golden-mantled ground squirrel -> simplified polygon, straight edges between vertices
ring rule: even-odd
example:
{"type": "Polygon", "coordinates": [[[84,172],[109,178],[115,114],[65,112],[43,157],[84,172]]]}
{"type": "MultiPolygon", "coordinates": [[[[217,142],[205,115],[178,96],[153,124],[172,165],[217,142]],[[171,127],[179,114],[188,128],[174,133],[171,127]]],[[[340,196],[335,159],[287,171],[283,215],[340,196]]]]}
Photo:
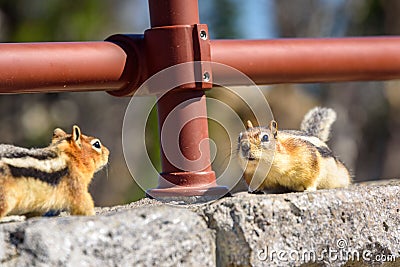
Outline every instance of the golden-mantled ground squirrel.
{"type": "Polygon", "coordinates": [[[312,191],[318,189],[324,189],[346,187],[350,184],[351,180],[349,172],[342,162],[334,155],[325,142],[328,140],[332,123],[336,120],[336,113],[333,109],[317,107],[309,111],[305,116],[301,124],[301,131],[291,130],[278,130],[277,123],[273,120],[268,127],[253,127],[252,123],[248,120],[248,129],[239,135],[238,152],[240,164],[244,172],[244,178],[249,186],[249,192],[260,191],[267,189],[284,188],[294,191],[312,191]]]}
{"type": "Polygon", "coordinates": [[[0,145],[0,218],[7,215],[34,214],[40,215],[52,210],[68,210],[74,215],[94,215],[94,204],[91,196],[88,191],[88,187],[94,174],[108,163],[109,150],[102,145],[99,139],[83,135],[78,126],[73,126],[71,135],[58,128],[54,130],[52,141],[48,147],[36,149],[29,149],[8,145],[0,145]]]}

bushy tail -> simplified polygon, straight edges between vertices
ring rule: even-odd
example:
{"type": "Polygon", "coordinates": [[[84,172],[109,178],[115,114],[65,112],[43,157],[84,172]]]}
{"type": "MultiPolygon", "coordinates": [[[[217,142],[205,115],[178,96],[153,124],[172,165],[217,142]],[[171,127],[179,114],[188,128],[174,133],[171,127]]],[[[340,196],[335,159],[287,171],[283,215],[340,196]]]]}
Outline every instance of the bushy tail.
{"type": "Polygon", "coordinates": [[[312,109],[305,115],[303,120],[301,124],[301,130],[305,132],[309,135],[318,137],[320,139],[325,142],[328,141],[332,125],[336,119],[336,113],[333,109],[327,108],[317,107],[312,109]]]}

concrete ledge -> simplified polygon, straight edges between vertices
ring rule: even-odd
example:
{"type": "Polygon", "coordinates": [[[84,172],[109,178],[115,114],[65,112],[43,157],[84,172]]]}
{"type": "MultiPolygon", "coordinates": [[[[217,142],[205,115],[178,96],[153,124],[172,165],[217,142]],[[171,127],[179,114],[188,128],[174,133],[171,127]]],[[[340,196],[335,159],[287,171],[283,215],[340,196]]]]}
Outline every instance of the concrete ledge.
{"type": "Polygon", "coordinates": [[[94,217],[73,217],[33,219],[24,223],[4,224],[0,225],[0,266],[176,266],[180,265],[189,266],[196,266],[200,261],[205,266],[215,266],[215,244],[211,232],[201,218],[189,210],[175,208],[164,206],[165,207],[142,208],[94,217]]]}
{"type": "Polygon", "coordinates": [[[165,205],[153,200],[146,199],[124,206],[99,209],[96,217],[72,217],[36,218],[22,222],[0,223],[0,266],[7,266],[115,266],[262,266],[344,266],[364,266],[369,265],[400,266],[400,181],[396,180],[389,183],[377,185],[355,185],[348,189],[336,190],[325,190],[309,193],[298,193],[267,195],[254,195],[243,193],[205,205],[182,208],[165,205]]]}
{"type": "Polygon", "coordinates": [[[330,266],[340,266],[346,263],[356,266],[364,266],[368,263],[377,263],[380,259],[388,260],[387,264],[400,264],[400,183],[396,182],[391,185],[377,186],[354,186],[350,189],[340,190],[323,190],[311,193],[295,193],[276,195],[258,195],[240,194],[232,198],[227,198],[198,209],[198,213],[203,215],[207,222],[209,227],[215,231],[217,247],[217,259],[220,266],[234,265],[239,266],[273,266],[298,265],[306,263],[330,263],[330,266]]]}

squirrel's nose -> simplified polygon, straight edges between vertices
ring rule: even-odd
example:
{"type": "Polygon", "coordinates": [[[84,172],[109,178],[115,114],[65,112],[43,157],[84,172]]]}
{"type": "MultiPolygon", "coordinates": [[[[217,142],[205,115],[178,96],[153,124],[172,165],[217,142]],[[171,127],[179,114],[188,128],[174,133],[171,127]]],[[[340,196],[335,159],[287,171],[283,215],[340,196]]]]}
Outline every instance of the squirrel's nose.
{"type": "Polygon", "coordinates": [[[248,156],[247,155],[250,149],[250,143],[248,142],[242,142],[241,147],[242,152],[244,156],[248,156]]]}

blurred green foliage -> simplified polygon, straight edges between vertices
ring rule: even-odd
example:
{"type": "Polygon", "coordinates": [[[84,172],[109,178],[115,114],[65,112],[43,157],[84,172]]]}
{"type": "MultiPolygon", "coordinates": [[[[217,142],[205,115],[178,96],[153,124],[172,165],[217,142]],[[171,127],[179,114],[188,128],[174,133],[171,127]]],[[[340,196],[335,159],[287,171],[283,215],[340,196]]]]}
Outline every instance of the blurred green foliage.
{"type": "Polygon", "coordinates": [[[7,41],[18,42],[54,41],[91,40],[100,36],[104,27],[108,27],[108,22],[110,18],[111,1],[84,0],[79,2],[58,0],[40,1],[41,0],[27,1],[21,0],[9,1],[1,0],[0,5],[3,16],[3,21],[6,25],[6,30],[7,41]]]}

